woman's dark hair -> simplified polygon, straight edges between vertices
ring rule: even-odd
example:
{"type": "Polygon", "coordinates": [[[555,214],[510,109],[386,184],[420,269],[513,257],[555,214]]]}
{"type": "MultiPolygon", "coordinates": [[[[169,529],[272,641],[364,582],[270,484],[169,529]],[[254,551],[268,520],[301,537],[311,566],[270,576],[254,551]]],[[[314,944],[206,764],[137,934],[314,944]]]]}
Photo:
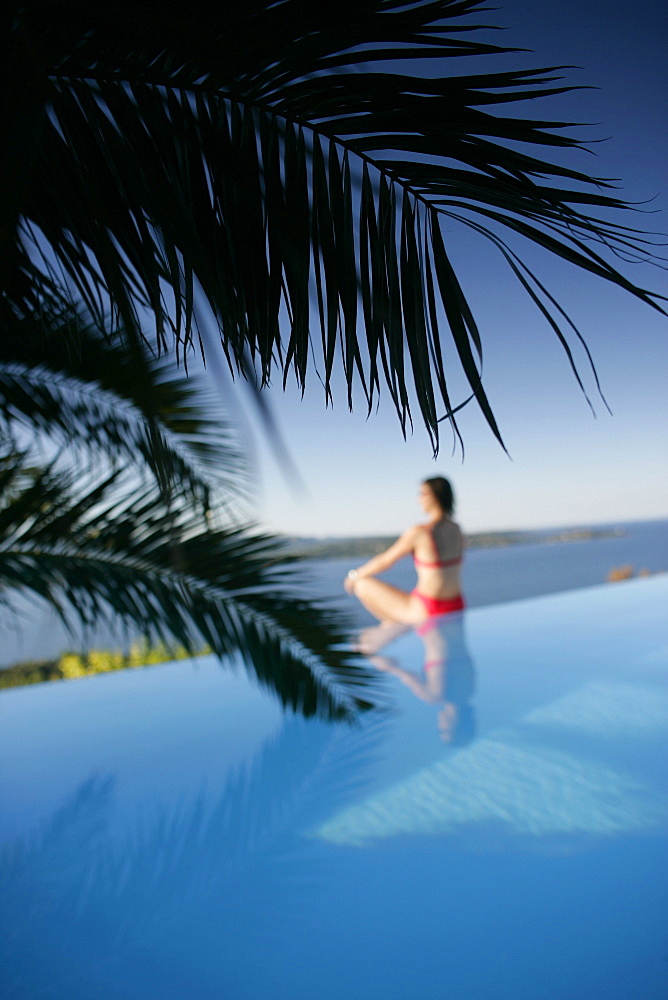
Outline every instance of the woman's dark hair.
{"type": "Polygon", "coordinates": [[[424,480],[424,484],[428,486],[432,491],[439,505],[446,514],[451,515],[454,509],[454,494],[449,480],[443,477],[435,477],[424,480]]]}

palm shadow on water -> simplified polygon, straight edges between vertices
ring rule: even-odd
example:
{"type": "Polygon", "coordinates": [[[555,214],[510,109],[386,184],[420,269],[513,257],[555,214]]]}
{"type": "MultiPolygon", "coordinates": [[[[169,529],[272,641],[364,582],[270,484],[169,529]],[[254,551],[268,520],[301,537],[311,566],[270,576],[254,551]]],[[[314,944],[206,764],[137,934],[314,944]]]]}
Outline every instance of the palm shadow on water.
{"type": "Polygon", "coordinates": [[[220,793],[213,796],[202,789],[169,806],[147,801],[144,810],[121,816],[117,800],[117,782],[112,775],[91,776],[46,820],[35,834],[9,843],[0,856],[4,965],[9,996],[45,1000],[67,996],[126,997],[181,996],[178,978],[188,968],[194,996],[208,997],[215,979],[214,994],[253,967],[267,935],[298,935],[305,902],[319,892],[322,873],[316,859],[317,845],[303,837],[302,829],[363,790],[392,716],[378,712],[371,724],[354,728],[287,716],[280,731],[229,774],[220,793]]]}
{"type": "Polygon", "coordinates": [[[369,650],[369,661],[376,669],[395,677],[421,701],[435,706],[437,710],[437,725],[440,737],[448,745],[461,746],[473,741],[476,733],[475,709],[472,703],[476,685],[474,664],[467,646],[463,613],[430,618],[420,626],[372,627],[364,631],[361,638],[361,648],[369,650]],[[398,659],[384,654],[385,647],[411,630],[415,632],[423,645],[423,657],[420,672],[403,667],[398,659]]]}

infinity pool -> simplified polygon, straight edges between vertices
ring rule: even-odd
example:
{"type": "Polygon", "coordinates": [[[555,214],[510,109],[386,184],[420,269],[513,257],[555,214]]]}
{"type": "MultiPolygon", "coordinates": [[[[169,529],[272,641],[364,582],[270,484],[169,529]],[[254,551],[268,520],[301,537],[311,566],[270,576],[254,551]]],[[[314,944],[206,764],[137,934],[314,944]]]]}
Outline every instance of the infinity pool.
{"type": "Polygon", "coordinates": [[[267,1000],[280,997],[314,1000],[525,1000],[665,1000],[668,977],[668,754],[668,576],[469,611],[420,636],[411,630],[389,645],[376,660],[388,709],[368,715],[352,728],[287,716],[243,675],[203,660],[2,692],[1,696],[2,1000],[267,1000]]]}

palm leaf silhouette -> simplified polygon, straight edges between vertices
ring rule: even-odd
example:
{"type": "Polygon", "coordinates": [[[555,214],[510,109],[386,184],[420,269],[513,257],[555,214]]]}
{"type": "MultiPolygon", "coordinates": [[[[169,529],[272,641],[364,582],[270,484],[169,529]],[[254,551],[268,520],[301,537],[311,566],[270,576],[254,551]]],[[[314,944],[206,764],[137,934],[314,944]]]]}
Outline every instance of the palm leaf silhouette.
{"type": "Polygon", "coordinates": [[[167,507],[157,487],[136,485],[116,472],[97,482],[58,470],[27,467],[25,456],[11,455],[0,467],[0,602],[11,610],[14,594],[31,594],[52,606],[72,632],[77,624],[118,623],[153,640],[177,643],[196,653],[205,642],[222,659],[238,652],[261,683],[274,690],[285,704],[311,715],[349,716],[369,702],[364,692],[371,676],[345,651],[346,621],[323,602],[299,598],[305,584],[303,570],[286,556],[275,537],[251,532],[247,526],[213,529],[193,506],[167,507]]]}
{"type": "Polygon", "coordinates": [[[494,434],[502,439],[481,380],[482,337],[452,261],[443,223],[455,222],[492,241],[564,343],[576,333],[515,246],[537,246],[659,308],[659,298],[626,277],[619,261],[651,259],[653,244],[634,228],[609,220],[626,206],[609,182],[566,166],[554,154],[583,147],[563,123],[522,115],[536,98],[567,91],[559,68],[460,73],[461,60],[507,56],[514,50],[483,41],[470,17],[482,9],[479,0],[360,0],[354,5],[311,5],[302,0],[211,5],[195,0],[187,9],[151,0],[99,5],[13,0],[5,13],[7,56],[3,64],[15,97],[7,113],[0,233],[5,308],[27,315],[38,301],[45,281],[79,298],[99,326],[111,319],[140,336],[145,315],[150,313],[159,347],[201,342],[202,325],[214,321],[232,372],[256,371],[260,384],[293,376],[303,387],[313,354],[328,397],[333,391],[334,371],[343,370],[349,402],[358,382],[371,408],[383,384],[388,389],[404,429],[411,418],[411,387],[436,448],[441,419],[455,420],[461,401],[452,400],[441,342],[448,332],[471,391],[494,434]],[[508,104],[521,108],[514,118],[500,110],[508,104]],[[416,59],[431,71],[415,74],[416,59]]]}
{"type": "Polygon", "coordinates": [[[228,511],[240,514],[249,486],[248,471],[237,438],[218,395],[195,376],[185,377],[172,361],[154,358],[142,343],[137,351],[122,329],[108,339],[83,311],[52,301],[42,305],[41,316],[13,316],[5,326],[0,351],[0,432],[18,448],[27,433],[34,442],[41,436],[81,465],[89,461],[91,451],[103,456],[113,469],[129,465],[154,479],[166,498],[187,494],[207,510],[214,490],[219,503],[223,497],[228,511]],[[47,320],[49,336],[44,335],[47,320]]]}

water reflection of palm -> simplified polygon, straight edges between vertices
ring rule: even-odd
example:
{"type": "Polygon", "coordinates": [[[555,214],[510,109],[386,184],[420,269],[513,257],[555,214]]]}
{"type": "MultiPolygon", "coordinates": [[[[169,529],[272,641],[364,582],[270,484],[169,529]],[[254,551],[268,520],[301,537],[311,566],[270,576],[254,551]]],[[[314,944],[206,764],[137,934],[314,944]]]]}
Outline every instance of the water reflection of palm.
{"type": "Polygon", "coordinates": [[[379,651],[409,629],[405,627],[388,637],[384,628],[384,641],[368,659],[379,670],[394,676],[422,701],[438,706],[437,723],[441,739],[448,744],[466,743],[473,739],[475,730],[474,711],[471,701],[475,688],[474,666],[466,644],[462,613],[430,619],[415,630],[424,644],[424,660],[421,674],[403,668],[396,659],[379,651]]]}

